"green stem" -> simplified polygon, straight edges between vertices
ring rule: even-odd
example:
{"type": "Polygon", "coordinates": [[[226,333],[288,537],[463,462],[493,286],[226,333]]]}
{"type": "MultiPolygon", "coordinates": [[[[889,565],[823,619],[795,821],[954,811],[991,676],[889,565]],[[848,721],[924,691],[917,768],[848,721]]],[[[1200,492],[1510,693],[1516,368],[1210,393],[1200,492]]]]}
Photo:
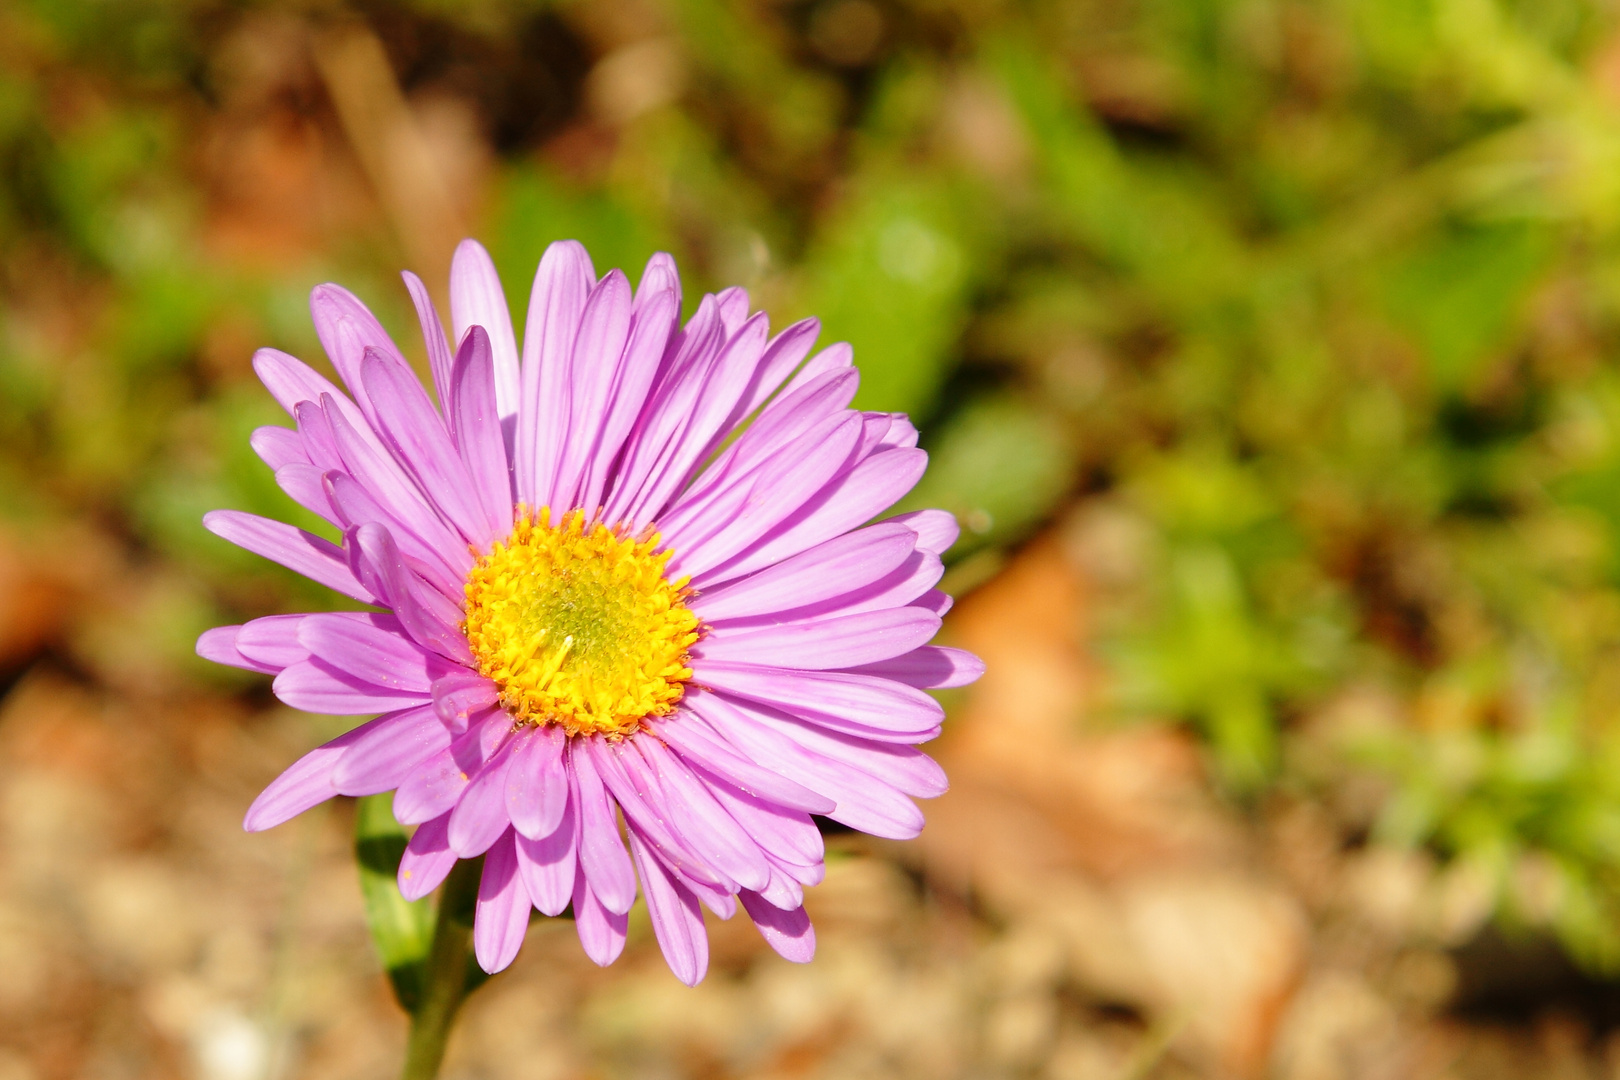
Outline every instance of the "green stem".
{"type": "Polygon", "coordinates": [[[483,860],[459,860],[441,889],[432,947],[423,974],[422,995],[412,1019],[402,1080],[433,1080],[438,1075],[454,1020],[466,993],[472,941],[472,917],[483,860]]]}

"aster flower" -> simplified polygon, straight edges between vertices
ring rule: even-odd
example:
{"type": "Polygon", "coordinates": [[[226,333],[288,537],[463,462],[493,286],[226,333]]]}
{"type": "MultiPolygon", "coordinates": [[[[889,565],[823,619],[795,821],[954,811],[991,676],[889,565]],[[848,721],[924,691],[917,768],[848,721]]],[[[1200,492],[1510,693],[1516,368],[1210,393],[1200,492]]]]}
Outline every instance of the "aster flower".
{"type": "Polygon", "coordinates": [[[739,903],[778,954],[802,963],[815,949],[802,891],[823,878],[823,846],[813,813],[881,837],[911,838],[924,822],[913,800],[945,790],[943,771],[915,746],[938,734],[943,711],[926,690],[969,683],[983,668],[970,654],[929,644],[951,599],[934,588],[957,527],[948,513],[926,510],[867,524],[917,483],[926,460],[904,415],[851,410],[857,379],[849,345],[834,345],[807,359],[819,325],[801,321],[773,337],[740,288],[704,297],[684,327],[674,261],[655,255],[635,291],[618,269],[598,279],[583,247],[566,241],[548,248],[534,280],[521,353],[497,276],[484,249],[464,241],[451,268],[453,351],[422,282],[404,274],[425,335],[437,407],[377,320],[349,291],[321,285],[310,301],[318,335],[349,395],[292,356],[266,348],[254,356],[255,371],[297,425],[257,429],[251,443],[292,499],[337,527],[341,544],[254,514],[217,510],[204,519],[212,532],[378,610],[273,616],[204,633],[201,656],[274,676],[275,695],[296,709],[373,718],[296,761],[251,804],[244,827],[265,830],[333,796],[392,792],[395,817],[415,829],[399,867],[400,892],[412,900],[432,892],[458,860],[484,856],[473,933],[477,961],[493,973],[518,953],[532,907],[554,916],[571,906],[584,952],[604,966],[620,955],[639,881],[661,949],[679,979],[695,985],[708,966],[702,907],[729,919],[739,903]]]}

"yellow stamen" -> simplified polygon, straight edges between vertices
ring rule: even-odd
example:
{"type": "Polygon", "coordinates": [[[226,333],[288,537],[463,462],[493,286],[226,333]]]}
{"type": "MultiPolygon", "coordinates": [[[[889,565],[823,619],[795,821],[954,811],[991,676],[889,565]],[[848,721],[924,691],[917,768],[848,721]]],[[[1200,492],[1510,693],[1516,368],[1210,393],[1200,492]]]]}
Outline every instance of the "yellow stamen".
{"type": "Polygon", "coordinates": [[[656,533],[636,541],[598,523],[586,530],[580,511],[569,512],[553,527],[546,509],[536,519],[522,513],[510,537],[476,561],[466,580],[466,634],[481,672],[498,686],[502,705],[519,723],[558,724],[570,735],[596,733],[617,739],[634,732],[645,718],[667,714],[679,703],[691,673],[686,650],[699,638],[698,618],[685,606],[686,578],[671,582],[663,574],[671,552],[657,553],[660,539],[656,533]]]}

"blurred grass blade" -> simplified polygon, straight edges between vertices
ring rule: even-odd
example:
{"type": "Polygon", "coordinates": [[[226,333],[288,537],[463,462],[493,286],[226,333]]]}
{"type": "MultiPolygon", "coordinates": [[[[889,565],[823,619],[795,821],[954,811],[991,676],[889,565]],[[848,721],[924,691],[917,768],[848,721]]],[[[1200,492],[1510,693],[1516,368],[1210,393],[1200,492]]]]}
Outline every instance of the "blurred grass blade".
{"type": "Polygon", "coordinates": [[[404,900],[397,886],[397,869],[408,840],[405,830],[394,819],[391,808],[391,793],[363,797],[357,800],[355,846],[368,925],[382,963],[389,976],[397,999],[406,1012],[414,1013],[420,1003],[425,966],[434,936],[434,913],[428,899],[413,902],[404,900]]]}

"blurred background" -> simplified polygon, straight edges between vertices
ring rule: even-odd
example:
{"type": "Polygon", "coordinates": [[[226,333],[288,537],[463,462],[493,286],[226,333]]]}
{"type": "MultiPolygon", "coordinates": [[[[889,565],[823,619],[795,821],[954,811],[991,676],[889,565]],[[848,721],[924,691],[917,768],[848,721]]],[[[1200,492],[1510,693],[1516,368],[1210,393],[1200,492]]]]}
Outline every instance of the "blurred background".
{"type": "Polygon", "coordinates": [[[779,326],[809,313],[857,349],[863,407],[911,411],[933,464],[909,506],[945,505],[964,522],[946,585],[961,597],[946,635],[989,661],[987,678],[955,696],[939,753],[954,781],[916,843],[832,834],[828,882],[810,897],[822,951],[807,968],[780,962],[746,925],[715,923],[712,974],[692,992],[667,973],[639,913],[625,959],[603,972],[582,957],[567,922],[537,921],[517,965],[472,998],[445,1073],[450,1078],[1025,1078],[1051,1080],[1620,1077],[1620,144],[1620,8],[1611,0],[360,0],[0,0],[0,1080],[380,1078],[398,1070],[405,1030],[365,933],[344,799],[260,837],[238,831],[255,791],[338,723],[280,708],[264,679],[202,664],[191,644],[204,627],[335,599],[202,531],[202,512],[228,506],[303,521],[246,442],[254,426],[286,421],[250,373],[252,350],[275,345],[324,366],[304,305],[311,285],[333,279],[353,288],[422,361],[398,269],[413,267],[442,295],[454,242],[482,237],[516,298],[548,241],[580,238],[603,270],[674,252],[689,295],[742,283],[779,326]]]}

